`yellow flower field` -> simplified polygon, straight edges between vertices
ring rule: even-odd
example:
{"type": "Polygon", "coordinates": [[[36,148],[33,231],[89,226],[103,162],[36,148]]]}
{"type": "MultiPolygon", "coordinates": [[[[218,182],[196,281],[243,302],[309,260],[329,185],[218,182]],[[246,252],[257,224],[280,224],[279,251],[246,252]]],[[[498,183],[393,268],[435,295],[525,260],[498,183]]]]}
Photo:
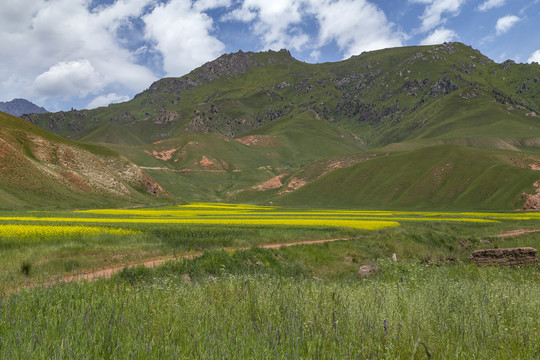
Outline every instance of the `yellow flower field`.
{"type": "Polygon", "coordinates": [[[311,227],[346,227],[365,230],[377,230],[389,227],[399,226],[401,222],[449,222],[494,223],[507,220],[540,220],[540,213],[527,213],[437,212],[338,210],[315,209],[311,210],[283,208],[273,206],[215,203],[191,203],[186,205],[172,206],[160,208],[114,209],[101,209],[67,212],[33,212],[31,216],[8,216],[0,217],[0,221],[7,221],[11,223],[25,222],[29,225],[0,225],[0,236],[57,236],[95,233],[99,232],[128,231],[101,227],[100,224],[118,225],[123,224],[180,224],[254,226],[288,226],[311,227]],[[74,226],[62,226],[63,222],[76,225],[74,226]],[[52,222],[61,224],[59,225],[45,225],[52,222]],[[87,226],[82,226],[78,224],[92,224],[87,226]]]}
{"type": "Polygon", "coordinates": [[[94,226],[70,226],[48,225],[18,224],[9,224],[7,225],[0,225],[0,238],[14,238],[22,240],[41,240],[51,238],[78,236],[90,236],[105,233],[119,236],[137,233],[136,231],[94,226]]]}

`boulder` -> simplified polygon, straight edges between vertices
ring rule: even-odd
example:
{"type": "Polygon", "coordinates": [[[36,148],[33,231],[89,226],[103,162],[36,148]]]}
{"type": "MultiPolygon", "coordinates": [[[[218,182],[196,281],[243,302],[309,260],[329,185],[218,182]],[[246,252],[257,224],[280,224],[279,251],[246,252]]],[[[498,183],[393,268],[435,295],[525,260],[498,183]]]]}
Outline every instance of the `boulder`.
{"type": "Polygon", "coordinates": [[[487,266],[494,265],[512,266],[529,265],[538,265],[538,250],[531,247],[521,247],[519,248],[506,248],[490,249],[476,250],[471,254],[470,259],[478,265],[483,265],[487,266]]]}
{"type": "Polygon", "coordinates": [[[367,277],[375,273],[378,269],[378,267],[374,265],[362,265],[359,269],[357,273],[357,276],[360,277],[367,277]]]}

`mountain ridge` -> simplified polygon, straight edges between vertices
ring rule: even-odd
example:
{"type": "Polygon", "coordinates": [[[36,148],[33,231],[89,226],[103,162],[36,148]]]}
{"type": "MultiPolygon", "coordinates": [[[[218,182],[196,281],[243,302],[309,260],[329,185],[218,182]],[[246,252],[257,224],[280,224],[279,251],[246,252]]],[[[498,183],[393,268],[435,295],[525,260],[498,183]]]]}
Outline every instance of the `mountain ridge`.
{"type": "MultiPolygon", "coordinates": [[[[336,123],[358,136],[363,137],[374,146],[388,144],[384,133],[392,130],[393,125],[409,120],[417,110],[432,102],[456,91],[477,90],[486,94],[499,103],[515,106],[537,114],[540,106],[539,70],[533,65],[521,65],[508,61],[498,65],[474,49],[459,43],[447,43],[440,45],[387,49],[362,54],[340,62],[320,64],[308,64],[297,61],[285,50],[279,52],[226,54],[179,78],[166,78],[157,81],[129,102],[98,109],[64,112],[54,114],[29,116],[24,118],[60,135],[75,138],[109,122],[125,127],[136,135],[153,133],[143,141],[149,143],[186,132],[219,132],[230,137],[239,136],[245,132],[297,111],[309,111],[319,118],[336,123]],[[515,68],[516,79],[500,72],[512,74],[515,68]]],[[[411,127],[422,125],[423,120],[415,120],[411,127]]],[[[407,134],[403,130],[400,142],[407,134]]]]}
{"type": "MultiPolygon", "coordinates": [[[[460,43],[445,43],[437,45],[391,48],[364,53],[336,63],[308,64],[294,59],[287,50],[225,54],[182,77],[160,79],[130,101],[96,109],[23,116],[27,120],[66,138],[98,143],[119,152],[142,167],[172,195],[189,200],[215,201],[278,202],[309,206],[314,200],[306,189],[312,188],[318,194],[333,196],[326,179],[345,177],[363,182],[361,172],[376,169],[389,175],[371,192],[378,197],[356,196],[360,189],[339,196],[341,204],[348,206],[374,206],[380,198],[380,206],[419,207],[478,207],[494,209],[513,209],[525,202],[523,193],[535,194],[535,170],[507,162],[508,154],[522,154],[536,164],[536,154],[540,152],[540,64],[496,63],[471,47],[460,43]],[[447,203],[435,202],[423,195],[423,186],[411,187],[404,202],[383,194],[401,188],[401,178],[414,183],[415,177],[432,176],[429,171],[415,174],[412,167],[436,167],[445,156],[444,148],[475,160],[470,163],[479,181],[470,183],[471,188],[491,188],[498,181],[480,175],[495,167],[510,173],[522,174],[526,181],[518,180],[494,201],[489,193],[474,201],[443,193],[430,192],[447,203]],[[400,167],[398,163],[410,163],[409,167],[400,167]],[[430,158],[431,151],[441,159],[430,158]],[[400,168],[397,175],[391,169],[400,168]],[[308,168],[312,175],[304,176],[308,168]]],[[[452,183],[443,192],[458,188],[459,177],[441,172],[445,182],[452,183]]],[[[454,157],[452,168],[468,174],[454,157]]],[[[473,194],[467,186],[463,191],[473,198],[473,194]]]]}
{"type": "Polygon", "coordinates": [[[35,114],[46,113],[50,112],[44,108],[37,105],[25,99],[16,98],[12,100],[7,102],[0,102],[0,112],[4,112],[16,116],[20,116],[24,114],[37,113],[35,114]]]}

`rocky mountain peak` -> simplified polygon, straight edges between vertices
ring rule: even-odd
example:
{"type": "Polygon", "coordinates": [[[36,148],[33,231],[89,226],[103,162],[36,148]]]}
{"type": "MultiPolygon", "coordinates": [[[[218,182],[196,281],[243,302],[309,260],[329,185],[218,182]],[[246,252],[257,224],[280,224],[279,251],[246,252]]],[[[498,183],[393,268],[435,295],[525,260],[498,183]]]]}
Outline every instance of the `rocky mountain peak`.
{"type": "Polygon", "coordinates": [[[0,111],[4,112],[11,115],[18,116],[25,114],[35,113],[38,114],[45,113],[49,113],[46,109],[38,106],[31,102],[25,99],[17,98],[7,102],[0,102],[0,111]]]}
{"type": "Polygon", "coordinates": [[[241,50],[235,53],[225,54],[212,61],[206,63],[185,76],[178,78],[167,78],[155,81],[145,93],[154,93],[158,92],[167,93],[173,93],[177,94],[183,90],[195,88],[205,83],[209,83],[223,77],[229,77],[248,72],[249,68],[277,63],[290,62],[295,60],[287,49],[281,49],[280,51],[254,52],[244,52],[241,50]]]}

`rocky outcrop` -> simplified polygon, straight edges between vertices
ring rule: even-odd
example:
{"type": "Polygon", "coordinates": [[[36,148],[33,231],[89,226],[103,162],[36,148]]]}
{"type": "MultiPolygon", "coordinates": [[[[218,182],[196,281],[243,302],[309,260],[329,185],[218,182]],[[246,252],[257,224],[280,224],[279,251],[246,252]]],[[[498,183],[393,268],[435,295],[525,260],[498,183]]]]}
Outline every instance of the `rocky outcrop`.
{"type": "Polygon", "coordinates": [[[431,97],[438,97],[438,96],[447,94],[460,88],[459,87],[459,86],[451,81],[451,80],[445,77],[438,80],[431,88],[429,93],[431,97]]]}
{"type": "Polygon", "coordinates": [[[407,81],[403,84],[402,89],[402,91],[415,91],[423,89],[428,83],[429,85],[429,79],[425,78],[421,82],[417,80],[407,81]]]}
{"type": "Polygon", "coordinates": [[[183,90],[192,89],[197,87],[201,85],[200,82],[187,76],[179,78],[167,78],[159,80],[153,83],[147,90],[142,93],[136,95],[135,98],[143,94],[148,94],[161,92],[162,93],[169,93],[178,94],[183,90]]]}
{"type": "Polygon", "coordinates": [[[378,271],[378,267],[375,265],[362,265],[359,269],[357,273],[357,277],[365,278],[370,276],[374,274],[378,271]]]}
{"type": "Polygon", "coordinates": [[[509,70],[511,66],[516,65],[515,61],[509,59],[500,64],[505,70],[509,70]]]}
{"type": "Polygon", "coordinates": [[[173,123],[177,121],[179,117],[179,115],[176,111],[170,110],[165,110],[161,112],[153,119],[153,123],[157,125],[168,124],[173,123]]]}
{"type": "Polygon", "coordinates": [[[528,211],[540,209],[540,181],[536,181],[533,185],[535,189],[535,192],[531,194],[529,193],[523,192],[521,197],[524,201],[524,206],[523,204],[522,210],[528,211]]]}
{"type": "Polygon", "coordinates": [[[214,60],[203,65],[188,75],[180,78],[168,78],[159,80],[153,83],[143,94],[158,93],[156,92],[178,94],[183,90],[195,88],[205,83],[208,83],[224,77],[229,77],[245,73],[252,67],[282,62],[290,62],[294,59],[288,50],[283,49],[278,52],[270,51],[266,52],[267,62],[262,62],[258,60],[257,53],[238,51],[237,53],[225,54],[214,60]]]}
{"type": "Polygon", "coordinates": [[[289,83],[285,82],[281,82],[281,83],[273,87],[273,90],[276,91],[282,90],[288,87],[293,86],[289,83]]]}
{"type": "Polygon", "coordinates": [[[486,266],[496,265],[509,266],[534,265],[538,265],[538,250],[531,247],[522,247],[518,248],[511,248],[489,249],[478,250],[474,251],[470,257],[471,261],[475,262],[477,265],[486,266]]]}

